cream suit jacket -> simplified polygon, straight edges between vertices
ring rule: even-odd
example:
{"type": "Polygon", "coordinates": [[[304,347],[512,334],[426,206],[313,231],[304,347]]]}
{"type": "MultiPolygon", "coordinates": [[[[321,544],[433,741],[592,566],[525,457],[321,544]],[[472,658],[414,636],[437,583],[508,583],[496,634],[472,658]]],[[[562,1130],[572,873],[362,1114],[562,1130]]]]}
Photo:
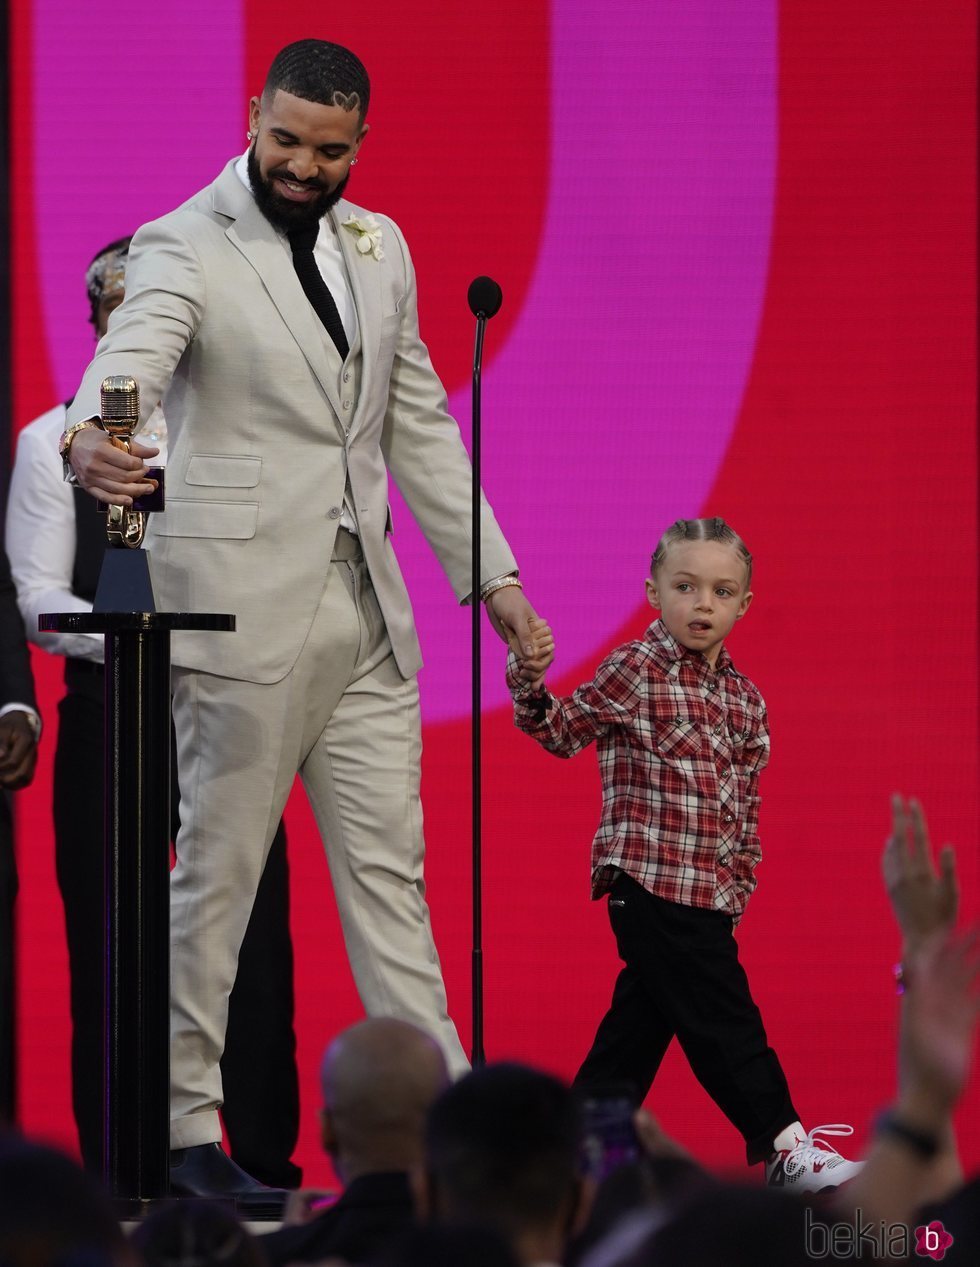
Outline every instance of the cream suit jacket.
{"type": "MultiPolygon", "coordinates": [[[[360,385],[356,400],[345,401],[342,362],[300,286],[286,239],[275,232],[236,175],[232,161],[214,182],[178,209],[138,230],[128,259],[125,302],[114,312],[69,412],[69,424],[100,413],[100,385],[106,375],[131,374],[139,383],[144,418],[162,397],[169,430],[166,512],[151,516],[147,543],[158,610],[234,613],[236,634],[175,634],[173,659],[183,667],[261,683],[281,680],[294,663],[319,606],[348,480],[364,553],[400,672],[410,677],[422,664],[409,599],[389,537],[388,469],[393,476],[461,601],[470,594],[470,463],[418,329],[414,270],[404,238],[392,220],[375,215],[383,229],[383,260],[357,253],[355,235],[340,222],[369,213],[343,200],[330,211],[343,250],[359,321],[360,385]]],[[[484,502],[481,537],[483,580],[515,570],[516,564],[489,508],[484,502]]]]}

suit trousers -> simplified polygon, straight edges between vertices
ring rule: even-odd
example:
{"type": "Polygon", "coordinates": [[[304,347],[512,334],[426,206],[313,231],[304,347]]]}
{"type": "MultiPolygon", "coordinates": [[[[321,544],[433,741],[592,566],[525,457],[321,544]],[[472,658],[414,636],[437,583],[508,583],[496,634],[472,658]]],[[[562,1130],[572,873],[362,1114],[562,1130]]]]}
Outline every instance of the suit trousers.
{"type": "Polygon", "coordinates": [[[720,911],[706,910],[664,901],[620,871],[610,892],[608,911],[623,967],[616,982],[611,1006],[599,1026],[593,1045],[574,1081],[575,1090],[588,1095],[612,1084],[631,1084],[637,1104],[643,1101],[673,1037],[677,1038],[699,1082],[743,1136],[750,1165],[770,1157],[776,1134],[798,1119],[781,1065],[771,1047],[740,961],[731,917],[720,911]]]}
{"type": "MultiPolygon", "coordinates": [[[[63,900],[70,971],[72,1102],[85,1167],[98,1174],[102,1173],[104,940],[103,824],[104,804],[104,710],[102,665],[69,660],[69,691],[59,704],[59,729],[54,768],[54,807],[57,877],[63,900]]],[[[289,896],[285,834],[280,825],[271,851],[242,950],[242,968],[231,1002],[228,1043],[222,1065],[227,1091],[225,1122],[233,1158],[250,1173],[273,1186],[297,1187],[302,1173],[290,1160],[299,1129],[299,1098],[293,1027],[292,951],[288,928],[289,896]]],[[[179,820],[176,786],[172,795],[173,833],[179,820]]]]}
{"type": "Polygon", "coordinates": [[[454,1073],[469,1067],[450,1017],[425,899],[420,784],[421,733],[417,681],[399,674],[368,573],[353,536],[340,532],[349,558],[335,557],[327,567],[319,609],[293,669],[278,683],[262,684],[175,669],[174,697],[183,817],[171,887],[172,985],[172,1147],[187,1147],[220,1139],[218,1111],[223,1096],[219,1065],[239,947],[269,843],[297,772],[301,775],[324,845],[351,968],[366,1013],[410,1020],[441,1042],[454,1073]]]}

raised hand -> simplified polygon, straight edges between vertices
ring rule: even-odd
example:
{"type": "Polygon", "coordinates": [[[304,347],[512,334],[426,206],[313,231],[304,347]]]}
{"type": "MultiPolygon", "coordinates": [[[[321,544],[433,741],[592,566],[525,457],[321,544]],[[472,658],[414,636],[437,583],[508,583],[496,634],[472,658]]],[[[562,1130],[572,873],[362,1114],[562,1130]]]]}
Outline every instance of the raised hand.
{"type": "Polygon", "coordinates": [[[946,933],[917,958],[903,1009],[899,1063],[905,1112],[910,1116],[923,1112],[935,1115],[929,1124],[951,1111],[964,1091],[969,1075],[977,1019],[980,1014],[980,925],[959,936],[946,933]]]}
{"type": "Polygon", "coordinates": [[[892,833],[886,843],[881,862],[884,883],[907,950],[915,953],[922,945],[950,931],[956,920],[959,892],[955,869],[955,854],[952,845],[944,845],[939,855],[939,868],[935,864],[927,826],[921,806],[914,798],[906,805],[901,795],[895,794],[892,799],[892,833]]]}

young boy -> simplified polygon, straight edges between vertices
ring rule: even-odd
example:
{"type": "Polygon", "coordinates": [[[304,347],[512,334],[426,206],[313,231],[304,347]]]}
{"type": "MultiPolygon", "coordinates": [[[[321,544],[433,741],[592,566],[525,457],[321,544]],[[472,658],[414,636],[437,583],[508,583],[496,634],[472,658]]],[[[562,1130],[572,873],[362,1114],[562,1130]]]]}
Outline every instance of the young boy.
{"type": "Polygon", "coordinates": [[[736,670],[723,641],[751,604],[752,557],[739,536],[721,519],[677,520],[657,544],[646,585],[648,601],[662,613],[641,639],[623,645],[606,656],[594,679],[560,700],[546,691],[542,678],[555,653],[549,626],[535,622],[533,657],[508,661],[508,684],[515,701],[515,723],[549,751],[567,759],[596,740],[603,791],[602,817],[592,845],[592,898],[609,893],[608,913],[623,966],[591,1049],[574,1082],[586,1094],[612,1083],[631,1083],[638,1105],[645,1097],[672,1038],[676,1036],[700,1083],[745,1139],[748,1163],[767,1162],[767,1182],[807,1192],[838,1185],[855,1175],[861,1164],[847,1161],[820,1136],[851,1134],[851,1126],[825,1126],[806,1133],[793,1106],[783,1070],[768,1040],[739,958],[733,931],[756,884],[759,773],[768,761],[769,739],[765,705],[757,687],[736,670]]]}

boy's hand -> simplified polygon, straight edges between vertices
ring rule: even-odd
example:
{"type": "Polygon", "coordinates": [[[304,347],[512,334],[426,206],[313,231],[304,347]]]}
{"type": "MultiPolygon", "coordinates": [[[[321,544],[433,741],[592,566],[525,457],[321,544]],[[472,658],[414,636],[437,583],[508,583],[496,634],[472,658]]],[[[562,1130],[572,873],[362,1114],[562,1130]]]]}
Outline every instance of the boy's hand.
{"type": "Polygon", "coordinates": [[[520,674],[523,679],[533,690],[538,691],[543,684],[545,672],[554,660],[555,645],[551,630],[547,623],[539,618],[533,616],[528,623],[532,650],[530,655],[519,656],[520,674]]]}

